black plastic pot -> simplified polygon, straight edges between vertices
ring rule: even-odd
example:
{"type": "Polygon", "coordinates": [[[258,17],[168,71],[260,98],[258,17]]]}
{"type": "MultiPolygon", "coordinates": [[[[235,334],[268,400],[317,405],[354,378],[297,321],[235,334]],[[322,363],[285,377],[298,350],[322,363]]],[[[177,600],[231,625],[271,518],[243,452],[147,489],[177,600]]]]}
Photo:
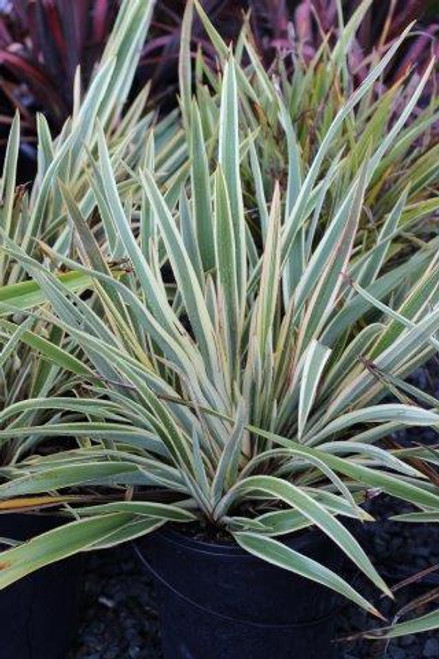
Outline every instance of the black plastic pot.
{"type": "MultiPolygon", "coordinates": [[[[66,659],[77,626],[79,609],[81,577],[81,558],[74,557],[44,568],[24,578],[0,592],[0,659],[66,659]]],[[[61,521],[57,516],[43,516],[20,514],[1,514],[0,519],[0,536],[20,540],[25,540],[59,525],[61,521]]]]}
{"type": "MultiPolygon", "coordinates": [[[[305,579],[269,564],[245,552],[236,545],[212,544],[185,536],[173,530],[165,529],[145,538],[135,548],[142,561],[155,577],[159,598],[162,642],[165,659],[334,659],[339,656],[337,646],[333,642],[335,617],[342,603],[341,599],[331,591],[305,579]]],[[[340,551],[316,529],[289,538],[286,545],[319,561],[340,574],[345,561],[340,551]]]]}

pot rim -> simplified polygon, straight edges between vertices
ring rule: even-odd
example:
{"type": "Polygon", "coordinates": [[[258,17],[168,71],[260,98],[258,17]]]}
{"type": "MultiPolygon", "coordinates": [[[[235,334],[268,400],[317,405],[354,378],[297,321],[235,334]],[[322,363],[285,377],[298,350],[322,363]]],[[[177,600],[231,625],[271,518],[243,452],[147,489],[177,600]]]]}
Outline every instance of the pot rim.
{"type": "MultiPolygon", "coordinates": [[[[158,535],[165,541],[176,546],[183,547],[193,552],[206,554],[226,556],[235,558],[256,559],[254,555],[239,546],[234,540],[230,543],[223,543],[216,541],[211,542],[190,536],[173,528],[166,524],[154,533],[158,535]]],[[[281,541],[289,547],[296,550],[300,550],[316,543],[321,542],[326,536],[314,526],[312,526],[297,533],[281,536],[281,541]]]]}

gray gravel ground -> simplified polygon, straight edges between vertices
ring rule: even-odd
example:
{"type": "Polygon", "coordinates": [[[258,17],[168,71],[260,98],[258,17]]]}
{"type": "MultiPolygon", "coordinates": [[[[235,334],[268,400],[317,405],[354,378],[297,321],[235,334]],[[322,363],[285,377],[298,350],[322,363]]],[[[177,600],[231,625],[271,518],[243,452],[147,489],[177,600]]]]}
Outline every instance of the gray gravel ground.
{"type": "MultiPolygon", "coordinates": [[[[85,570],[85,589],[80,628],[76,645],[68,659],[161,659],[159,632],[153,584],[128,545],[114,550],[87,556],[85,570]]],[[[375,564],[391,586],[403,579],[439,562],[439,526],[407,525],[386,521],[388,516],[401,511],[399,506],[386,497],[373,500],[371,512],[380,522],[371,525],[362,535],[361,540],[375,564]]],[[[385,647],[382,642],[360,641],[340,644],[342,659],[439,659],[439,631],[425,634],[413,635],[392,641],[385,647]]],[[[394,605],[376,598],[376,593],[369,593],[390,621],[398,610],[409,601],[439,586],[439,572],[431,574],[424,582],[399,591],[394,605]]],[[[344,637],[374,625],[373,621],[353,605],[347,605],[339,614],[337,636],[344,637]]],[[[428,374],[420,373],[415,382],[425,390],[439,391],[439,370],[434,363],[428,374]]],[[[415,429],[397,436],[399,441],[408,444],[416,441],[430,443],[437,442],[437,436],[430,430],[419,432],[415,429]]],[[[358,584],[364,594],[368,594],[368,584],[358,584]]],[[[424,608],[418,614],[426,612],[424,608]]]]}

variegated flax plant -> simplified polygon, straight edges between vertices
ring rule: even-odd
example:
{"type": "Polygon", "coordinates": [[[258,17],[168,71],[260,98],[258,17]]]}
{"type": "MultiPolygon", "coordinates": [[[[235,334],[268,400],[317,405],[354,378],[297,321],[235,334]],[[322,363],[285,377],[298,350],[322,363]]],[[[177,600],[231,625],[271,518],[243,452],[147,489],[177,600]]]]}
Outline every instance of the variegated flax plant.
{"type": "MultiPolygon", "coordinates": [[[[71,254],[73,245],[71,225],[59,188],[61,182],[74,190],[77,202],[86,215],[94,211],[94,196],[87,179],[87,150],[95,150],[96,138],[92,127],[98,119],[105,128],[110,151],[124,156],[123,165],[136,168],[148,158],[148,136],[154,120],[154,115],[141,116],[148,90],[143,91],[122,119],[122,109],[129,90],[129,73],[135,68],[151,17],[152,3],[125,2],[95,77],[87,94],[82,99],[79,88],[75,89],[76,109],[59,136],[53,140],[44,115],[37,116],[39,138],[38,175],[30,190],[16,184],[20,141],[20,120],[18,113],[12,124],[0,186],[0,227],[5,235],[19,244],[26,253],[33,256],[44,255],[43,242],[54,245],[65,255],[71,254]]],[[[62,331],[49,325],[41,318],[22,315],[24,311],[42,302],[45,298],[38,285],[29,279],[23,267],[3,252],[0,256],[0,375],[0,409],[30,398],[41,398],[58,393],[67,386],[68,372],[65,367],[74,362],[74,357],[56,348],[69,340],[62,331]],[[51,361],[42,359],[37,346],[48,341],[51,346],[51,361]]],[[[156,170],[166,181],[180,165],[185,148],[181,130],[172,116],[156,126],[156,170]]],[[[24,455],[35,449],[41,438],[30,436],[24,442],[10,441],[2,444],[0,456],[2,466],[15,463],[24,455]]],[[[85,274],[62,272],[55,264],[53,271],[59,280],[70,289],[80,292],[92,281],[85,274]]],[[[29,412],[6,423],[11,427],[48,420],[54,423],[57,419],[41,410],[29,412]]],[[[93,223],[93,230],[99,235],[99,219],[93,223]]]]}
{"type": "MultiPolygon", "coordinates": [[[[61,240],[46,242],[42,262],[2,230],[2,252],[26,271],[47,302],[28,311],[28,318],[42,319],[67,337],[74,361],[64,344],[56,345],[73,380],[72,391],[11,404],[0,414],[2,443],[28,438],[76,437],[78,448],[31,456],[3,470],[0,496],[8,505],[19,505],[22,497],[66,496],[65,515],[75,520],[2,553],[1,588],[34,570],[79,551],[108,547],[153,531],[167,522],[213,524],[254,555],[332,588],[379,617],[376,607],[339,575],[282,543],[282,536],[315,525],[334,541],[379,590],[390,596],[389,589],[345,524],[348,519],[371,520],[361,505],[369,487],[408,502],[424,514],[439,511],[439,493],[414,463],[385,448],[379,440],[406,425],[439,425],[439,417],[430,398],[404,404],[404,378],[437,351],[439,322],[439,238],[426,231],[414,252],[399,247],[421,209],[406,202],[412,186],[409,180],[385,210],[367,204],[401,135],[429,75],[429,70],[418,82],[407,104],[387,129],[388,98],[356,126],[356,119],[407,34],[406,30],[368,74],[360,87],[343,101],[332,119],[322,126],[313,155],[297,140],[293,122],[288,121],[282,88],[267,82],[272,112],[277,113],[288,147],[286,180],[264,182],[260,176],[265,127],[249,124],[248,109],[251,80],[266,80],[255,58],[253,74],[239,65],[231,52],[218,53],[223,62],[219,117],[202,115],[191,95],[189,58],[184,37],[180,64],[182,115],[190,160],[169,181],[155,168],[156,142],[152,131],[146,157],[132,165],[124,148],[110,147],[100,120],[89,125],[94,147],[80,152],[88,177],[81,183],[52,181],[59,205],[67,213],[76,252],[70,257],[61,240]],[[55,272],[58,267],[88,279],[86,295],[71,288],[55,272]],[[57,423],[28,424],[29,414],[50,409],[57,423]],[[89,506],[67,500],[71,490],[101,499],[89,506]],[[257,194],[257,210],[249,203],[244,184],[250,177],[257,194]],[[396,396],[383,401],[390,388],[396,396]]],[[[54,359],[51,340],[34,347],[43,358],[54,359]]],[[[421,204],[436,209],[437,197],[431,186],[421,204]]],[[[192,6],[189,2],[185,23],[186,36],[190,27],[192,6]]]]}
{"type": "MultiPolygon", "coordinates": [[[[400,221],[405,225],[388,254],[395,260],[398,252],[404,258],[406,253],[418,245],[417,239],[436,231],[439,203],[438,197],[431,192],[438,189],[439,181],[437,130],[439,126],[439,97],[430,94],[426,103],[425,90],[436,76],[427,72],[425,85],[419,85],[424,69],[417,69],[411,77],[402,76],[387,90],[380,85],[387,68],[372,91],[364,96],[352,115],[348,114],[337,135],[332,135],[331,156],[322,166],[331,171],[325,196],[321,195],[315,216],[316,229],[329,221],[333,208],[347,192],[365,157],[367,150],[376,151],[386,142],[386,153],[372,175],[365,197],[365,209],[356,238],[359,249],[369,246],[384,228],[384,222],[398,201],[404,199],[400,221]]],[[[332,49],[325,43],[307,65],[292,53],[294,61],[293,74],[289,76],[284,60],[279,60],[268,75],[262,67],[255,49],[253,35],[244,28],[237,48],[238,82],[241,91],[240,108],[246,119],[240,124],[242,142],[250,135],[247,145],[250,157],[244,161],[241,174],[249,225],[257,232],[259,224],[266,225],[264,210],[266,200],[273,192],[273,180],[279,180],[284,186],[288,178],[288,163],[294,162],[290,155],[296,148],[300,149],[302,167],[310,167],[332,123],[346,100],[354,92],[352,57],[356,36],[362,28],[371,2],[367,0],[361,3],[332,49]],[[252,221],[252,213],[263,217],[262,223],[252,221]]],[[[220,112],[219,92],[222,77],[213,75],[199,51],[195,73],[195,89],[204,138],[215,143],[214,135],[220,112]]],[[[228,56],[228,47],[200,7],[201,17],[223,66],[228,56]]],[[[185,99],[185,107],[189,107],[193,84],[190,67],[183,67],[182,94],[185,99]]],[[[188,49],[191,17],[187,13],[183,35],[184,50],[188,49]]],[[[366,78],[371,69],[366,64],[362,72],[366,78]]]]}

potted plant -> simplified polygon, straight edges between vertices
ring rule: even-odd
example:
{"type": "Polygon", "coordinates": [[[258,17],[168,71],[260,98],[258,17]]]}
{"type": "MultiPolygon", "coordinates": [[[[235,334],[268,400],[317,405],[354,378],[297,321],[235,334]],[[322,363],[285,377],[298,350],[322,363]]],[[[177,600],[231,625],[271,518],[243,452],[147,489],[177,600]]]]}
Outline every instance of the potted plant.
{"type": "MultiPolygon", "coordinates": [[[[268,72],[264,70],[254,45],[255,37],[245,23],[240,39],[236,62],[241,111],[246,120],[240,122],[241,138],[250,156],[243,160],[242,183],[250,224],[254,233],[262,226],[262,240],[266,224],[265,209],[267,200],[273,193],[274,181],[292,181],[288,204],[292,203],[298,188],[288,170],[292,162],[299,166],[299,177],[310,167],[333,121],[356,87],[358,66],[352,64],[356,35],[363,35],[365,17],[369,16],[370,2],[363,1],[344,28],[339,28],[337,41],[332,46],[318,49],[311,62],[306,63],[294,49],[275,61],[268,72]],[[262,220],[253,222],[252,215],[260,215],[262,220]],[[300,150],[300,159],[294,159],[295,150],[300,150]]],[[[437,143],[438,97],[429,87],[436,81],[437,67],[433,69],[414,107],[410,102],[418,78],[427,68],[417,62],[415,77],[410,80],[400,74],[398,83],[388,88],[375,84],[356,107],[354,125],[348,118],[331,138],[331,156],[323,165],[336,183],[323,192],[312,220],[316,230],[328,222],[332,208],[346,195],[368,149],[372,152],[388,149],[376,170],[366,191],[365,204],[370,213],[363,215],[357,241],[366,245],[377,238],[375,233],[392,231],[391,224],[384,225],[389,216],[408,230],[401,232],[391,251],[395,260],[395,249],[402,256],[414,247],[414,235],[421,237],[430,231],[434,232],[439,201],[430,191],[437,184],[439,176],[437,165],[438,147],[437,143]],[[398,202],[402,204],[400,220],[391,212],[398,202]],[[349,158],[345,156],[349,142],[349,158]]],[[[189,45],[192,26],[192,3],[187,3],[181,51],[180,84],[183,113],[192,130],[191,91],[195,93],[208,157],[215,148],[220,110],[221,68],[214,76],[202,54],[198,51],[195,71],[192,75],[189,45]]],[[[219,62],[224,68],[230,49],[210,22],[201,5],[196,5],[219,62]]],[[[371,67],[366,59],[361,68],[361,81],[369,75],[371,67]]],[[[361,277],[361,284],[370,283],[369,273],[366,267],[361,277]]],[[[389,64],[379,81],[394,69],[389,64]]]]}
{"type": "MultiPolygon", "coordinates": [[[[2,251],[28,271],[51,306],[38,309],[40,316],[63,331],[82,356],[83,368],[73,395],[30,399],[19,409],[29,413],[52,406],[58,422],[1,430],[0,438],[74,436],[80,447],[45,456],[33,456],[8,469],[0,497],[14,506],[23,497],[72,490],[103,497],[99,505],[70,504],[66,511],[75,520],[2,553],[1,588],[42,567],[77,553],[106,547],[148,535],[137,549],[161,585],[164,652],[166,657],[301,656],[312,657],[313,648],[330,657],[331,617],[337,605],[331,591],[348,598],[378,617],[379,610],[343,578],[342,556],[351,561],[386,596],[390,591],[349,529],[349,520],[369,521],[370,515],[360,506],[369,488],[378,489],[424,510],[438,510],[438,492],[413,465],[379,444],[389,433],[405,425],[438,424],[436,411],[383,399],[389,381],[397,392],[405,376],[437,349],[435,334],[439,328],[437,238],[428,239],[413,255],[396,259],[404,199],[398,201],[384,222],[392,231],[371,236],[368,245],[359,247],[358,233],[364,219],[364,199],[375,173],[420,95],[429,73],[419,83],[406,110],[376,151],[367,150],[359,167],[344,165],[352,174],[345,195],[334,204],[327,222],[316,231],[312,216],[337,180],[329,164],[340,131],[392,58],[400,38],[337,113],[308,168],[302,165],[300,149],[289,150],[288,185],[275,184],[271,198],[256,219],[266,221],[264,241],[255,240],[264,230],[247,223],[241,179],[253,136],[241,139],[239,125],[241,71],[229,55],[222,82],[215,171],[205,152],[196,104],[184,107],[191,158],[189,183],[182,174],[172,194],[148,165],[125,169],[125,179],[118,180],[103,131],[96,125],[97,153],[90,154],[91,206],[81,208],[71,184],[59,187],[76,235],[78,258],[71,259],[54,247],[45,251],[52,260],[94,281],[88,300],[67,288],[54,273],[1,231],[2,251]],[[97,207],[105,239],[97,240],[87,221],[97,207]],[[125,203],[126,187],[142,191],[134,205],[125,203]],[[116,274],[110,265],[116,253],[123,260],[116,274]],[[366,285],[358,282],[364,268],[370,273],[366,285]]],[[[14,403],[0,414],[4,424],[18,412],[14,403]]],[[[50,354],[50,343],[37,346],[40,354],[50,354]]]]}
{"type": "MultiPolygon", "coordinates": [[[[20,140],[20,118],[17,114],[12,124],[4,161],[0,189],[0,227],[5,236],[17,242],[28,255],[41,255],[41,241],[43,237],[67,255],[72,249],[71,231],[58,186],[58,180],[75,188],[78,202],[85,207],[89,204],[90,192],[86,182],[84,142],[93,149],[93,136],[89,126],[98,118],[105,125],[109,143],[125,157],[125,163],[135,167],[147,149],[146,137],[154,117],[140,117],[146,96],[143,91],[122,121],[119,115],[129,89],[127,71],[135,67],[150,18],[152,5],[142,7],[140,3],[124,2],[117,24],[89,90],[80,101],[78,84],[75,92],[77,100],[74,117],[66,123],[60,135],[53,140],[43,115],[37,118],[39,134],[37,177],[30,190],[17,184],[20,140]],[[136,140],[144,136],[144,148],[138,148],[136,140]]],[[[15,412],[0,423],[4,432],[32,424],[57,423],[57,416],[45,408],[28,412],[23,405],[28,398],[42,400],[70,389],[71,368],[77,376],[85,370],[64,332],[49,324],[39,314],[27,315],[27,311],[45,299],[39,285],[27,280],[26,271],[4,252],[0,258],[0,362],[1,366],[0,401],[1,410],[13,408],[15,412]],[[38,352],[42,344],[48,348],[44,353],[38,352]]],[[[74,558],[62,565],[51,566],[0,593],[0,611],[7,633],[0,640],[2,657],[9,659],[33,657],[44,659],[64,659],[76,626],[80,588],[80,562],[74,558]]],[[[3,550],[7,538],[22,542],[37,534],[58,527],[63,520],[54,509],[52,497],[35,496],[11,505],[4,501],[0,508],[0,534],[3,550]]],[[[20,438],[2,442],[0,450],[0,462],[3,479],[30,455],[55,453],[60,447],[60,441],[54,443],[28,433],[20,438]]],[[[73,291],[83,291],[91,279],[81,274],[63,272],[57,263],[52,268],[55,278],[73,291]]],[[[159,127],[159,142],[166,134],[178,147],[178,128],[169,120],[159,127]]],[[[173,173],[173,164],[159,146],[157,168],[166,167],[173,173]]],[[[58,501],[85,501],[84,496],[63,496],[58,501]]],[[[99,233],[99,222],[93,222],[93,230],[99,233]]],[[[178,162],[178,154],[172,153],[172,160],[178,162]]]]}
{"type": "MultiPolygon", "coordinates": [[[[70,376],[63,367],[65,340],[64,333],[50,326],[37,316],[27,317],[23,314],[38,301],[44,300],[41,290],[34,282],[25,281],[26,272],[3,253],[0,262],[0,296],[2,308],[0,322],[0,360],[2,376],[0,386],[0,408],[3,410],[14,404],[18,407],[28,398],[44,398],[62,391],[70,376]],[[52,347],[52,361],[40,357],[33,348],[40,342],[45,342],[52,347]],[[8,318],[12,307],[16,310],[12,318],[8,318]]],[[[0,614],[4,622],[4,633],[1,639],[2,655],[5,659],[39,657],[64,657],[76,627],[80,589],[80,561],[74,558],[64,564],[51,566],[0,593],[0,614]]],[[[20,123],[17,115],[12,126],[3,170],[1,196],[2,202],[0,225],[3,231],[24,245],[28,242],[31,251],[36,247],[31,239],[37,236],[28,233],[29,206],[27,193],[16,185],[20,123]]],[[[45,496],[30,498],[15,506],[4,502],[0,509],[0,534],[3,550],[6,537],[21,541],[60,525],[62,521],[57,515],[42,516],[26,514],[29,509],[51,507],[53,503],[45,496]]],[[[1,470],[6,470],[40,448],[42,438],[29,435],[22,439],[2,442],[0,453],[1,470]]],[[[54,414],[39,410],[35,412],[18,412],[1,428],[55,421],[54,414]]],[[[77,291],[84,287],[84,278],[60,273],[59,279],[77,291]]],[[[62,497],[62,501],[68,501],[69,497],[62,497]]]]}

